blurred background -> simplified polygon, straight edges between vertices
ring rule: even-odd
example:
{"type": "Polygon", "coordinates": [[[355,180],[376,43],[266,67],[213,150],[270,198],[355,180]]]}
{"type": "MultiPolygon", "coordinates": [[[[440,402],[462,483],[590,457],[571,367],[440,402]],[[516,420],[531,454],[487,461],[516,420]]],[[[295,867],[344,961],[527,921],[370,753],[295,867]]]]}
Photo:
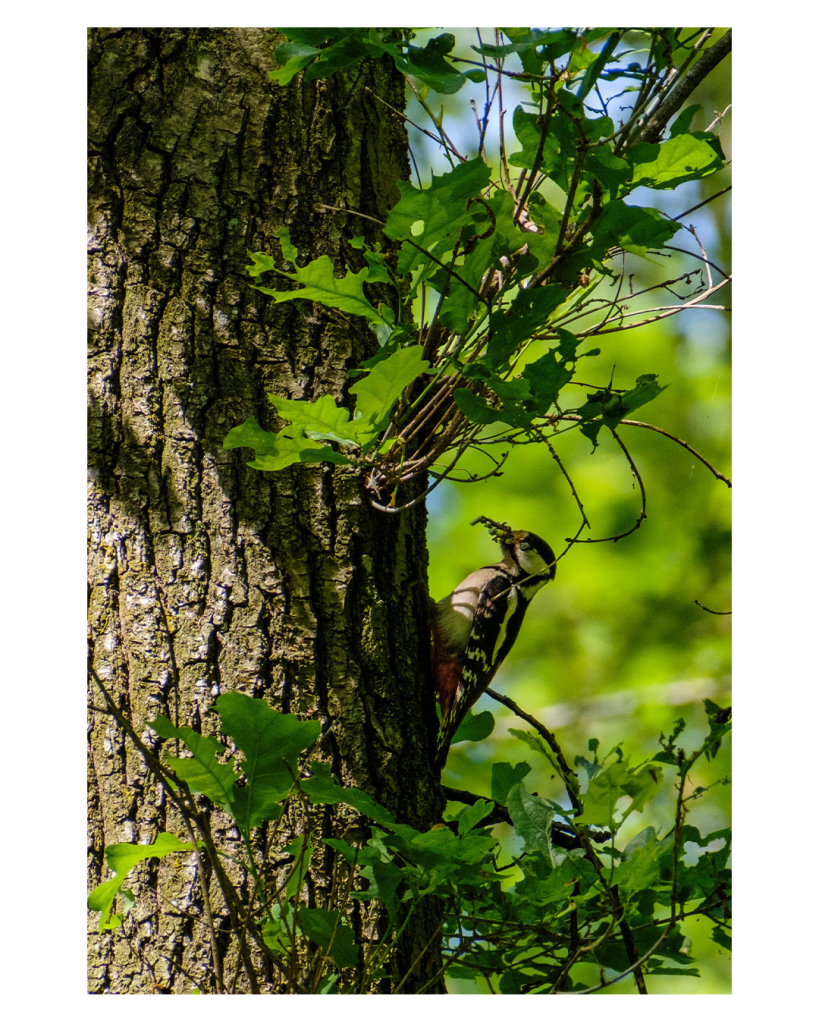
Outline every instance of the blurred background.
{"type": "MultiPolygon", "coordinates": [[[[647,494],[647,518],[636,532],[615,543],[575,544],[557,566],[557,578],[536,596],[516,644],[492,684],[554,731],[570,763],[577,754],[589,757],[589,739],[598,738],[601,756],[619,744],[633,765],[657,751],[659,733],[669,734],[680,717],[687,723],[679,742],[688,751],[696,749],[707,730],[702,698],[730,705],[730,616],[710,614],[694,602],[718,612],[730,611],[731,491],[701,463],[669,439],[645,429],[622,426],[619,432],[642,476],[647,494]]],[[[667,390],[633,417],[656,425],[687,442],[730,478],[730,336],[727,312],[692,309],[654,324],[595,340],[602,354],[580,360],[575,376],[586,386],[568,389],[567,405],[582,405],[587,391],[608,385],[629,389],[640,374],[655,373],[667,390]]],[[[540,534],[559,554],[582,522],[566,479],[543,445],[514,447],[500,477],[473,484],[442,483],[428,498],[431,594],[440,599],[473,570],[500,557],[485,528],[468,525],[479,514],[540,534]]],[[[629,466],[613,438],[603,429],[597,450],[576,430],[556,436],[552,442],[575,486],[593,528],[582,536],[607,537],[629,530],[638,516],[642,500],[629,466]]],[[[473,710],[491,710],[497,721],[493,734],[484,742],[453,746],[443,782],[489,797],[492,761],[535,761],[527,747],[508,732],[526,725],[487,696],[473,710]]],[[[701,978],[653,977],[648,985],[652,994],[730,992],[730,955],[710,940],[711,922],[684,921],[682,930],[690,939],[701,978]]],[[[710,789],[690,806],[688,821],[704,834],[729,824],[731,786],[715,784],[730,774],[730,744],[725,744],[714,762],[699,761],[690,783],[710,789]]],[[[477,156],[478,132],[469,96],[482,114],[486,87],[471,83],[455,95],[425,97],[464,157],[477,156]]],[[[730,197],[730,192],[686,217],[713,263],[730,274],[730,197]]],[[[676,217],[730,184],[730,167],[708,178],[667,192],[636,190],[627,201],[634,205],[653,205],[676,217]]],[[[703,106],[692,125],[704,131],[730,104],[730,58],[687,101],[703,106]]],[[[634,291],[703,266],[696,258],[677,254],[656,264],[626,255],[624,273],[633,276],[634,291]]],[[[674,788],[667,771],[663,793],[627,821],[617,840],[620,848],[648,824],[664,831],[673,820],[674,788]]],[[[421,178],[450,169],[441,149],[419,131],[409,128],[411,146],[421,178]]],[[[566,795],[544,760],[524,781],[528,790],[558,801],[566,795]]],[[[528,95],[504,80],[507,153],[519,148],[512,132],[511,113],[528,95]]],[[[444,30],[459,38],[453,53],[465,55],[478,40],[475,30],[446,28],[417,33],[417,46],[444,30]]],[[[658,290],[633,302],[631,309],[671,305],[675,297],[658,290]]],[[[730,161],[731,110],[713,129],[730,161]]],[[[492,466],[479,452],[461,462],[461,469],[483,474],[492,466]]],[[[669,243],[695,253],[700,250],[690,232],[682,230],[669,243]]],[[[429,129],[428,117],[413,97],[407,116],[429,129]]],[[[524,361],[534,360],[555,342],[532,346],[524,361]]],[[[626,979],[606,991],[634,993],[633,981],[626,979]]],[[[639,49],[627,61],[644,59],[638,36],[624,41],[639,49]]],[[[709,301],[730,307],[729,287],[709,301]]],[[[481,29],[483,42],[494,42],[494,30],[481,29]]],[[[508,852],[517,852],[511,835],[504,836],[508,852]]],[[[486,159],[498,169],[497,155],[490,148],[486,159]]],[[[479,991],[465,983],[451,991],[479,991]]],[[[514,55],[506,67],[518,71],[514,55]]]]}

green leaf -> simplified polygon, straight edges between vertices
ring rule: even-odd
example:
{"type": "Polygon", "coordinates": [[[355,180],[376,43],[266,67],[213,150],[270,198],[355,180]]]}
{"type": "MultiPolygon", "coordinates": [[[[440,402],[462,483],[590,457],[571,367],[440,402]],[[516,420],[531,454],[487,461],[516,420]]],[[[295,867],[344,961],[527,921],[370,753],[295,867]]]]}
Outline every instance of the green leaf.
{"type": "Polygon", "coordinates": [[[620,822],[634,811],[639,811],[659,790],[662,778],[662,771],[658,766],[649,765],[638,770],[629,769],[626,761],[617,761],[593,777],[583,801],[583,813],[574,820],[578,822],[608,826],[613,825],[616,803],[624,796],[631,796],[631,801],[623,813],[620,822]]]}
{"type": "Polygon", "coordinates": [[[441,323],[454,333],[463,334],[468,328],[469,321],[478,307],[483,305],[479,297],[480,284],[490,267],[500,268],[502,257],[508,257],[522,249],[526,243],[537,236],[522,231],[514,222],[515,202],[513,195],[505,191],[499,191],[480,204],[474,204],[476,242],[457,271],[458,277],[450,276],[446,270],[439,270],[432,280],[432,284],[445,297],[440,312],[441,323]]]}
{"type": "Polygon", "coordinates": [[[269,432],[262,429],[254,417],[250,416],[244,423],[231,429],[223,443],[223,447],[227,450],[243,447],[253,448],[256,453],[255,459],[246,465],[257,470],[277,471],[299,462],[312,463],[325,461],[340,464],[349,464],[350,459],[326,445],[306,437],[296,424],[280,432],[269,432]]]}
{"type": "MultiPolygon", "coordinates": [[[[290,41],[302,43],[317,47],[326,42],[331,42],[351,33],[362,30],[346,28],[312,27],[294,27],[290,28],[280,28],[279,31],[290,41]]],[[[276,52],[277,60],[279,51],[282,47],[280,46],[276,52]]],[[[288,46],[287,42],[281,46],[288,46]]]]}
{"type": "Polygon", "coordinates": [[[463,396],[456,397],[456,402],[469,417],[477,422],[487,419],[491,422],[498,420],[515,427],[528,427],[540,407],[530,387],[530,382],[522,376],[505,379],[493,373],[487,372],[483,363],[477,362],[468,366],[464,366],[462,372],[464,377],[478,379],[500,399],[501,409],[495,409],[479,397],[477,402],[463,396]]]}
{"type": "Polygon", "coordinates": [[[395,281],[388,263],[383,255],[379,252],[365,249],[363,254],[367,265],[368,271],[367,282],[371,284],[376,283],[381,283],[395,285],[395,281]]]}
{"type": "Polygon", "coordinates": [[[317,908],[313,909],[300,907],[297,912],[297,920],[300,928],[309,939],[322,947],[325,953],[330,955],[339,968],[355,967],[358,961],[359,948],[354,941],[354,930],[348,925],[342,924],[340,911],[334,911],[317,908]]]}
{"type": "Polygon", "coordinates": [[[313,47],[303,44],[290,42],[283,44],[277,48],[275,55],[276,61],[283,66],[270,71],[269,78],[281,86],[287,85],[296,74],[312,62],[322,52],[313,47]]]}
{"type": "MultiPolygon", "coordinates": [[[[122,920],[122,915],[111,913],[114,901],[128,874],[139,863],[153,857],[162,858],[171,853],[191,851],[205,844],[186,843],[169,833],[160,833],[153,844],[138,845],[127,843],[114,844],[105,848],[105,855],[108,868],[115,873],[115,877],[94,888],[88,897],[87,903],[90,910],[101,912],[98,933],[118,927],[122,920]]],[[[130,893],[130,899],[125,902],[133,904],[133,897],[130,893]]]]}
{"type": "Polygon", "coordinates": [[[298,897],[301,892],[308,874],[313,853],[315,849],[303,835],[297,835],[289,845],[284,848],[284,852],[288,853],[295,859],[285,885],[285,898],[291,900],[298,897]]]}
{"type": "Polygon", "coordinates": [[[494,802],[481,799],[465,809],[458,819],[458,832],[460,836],[465,835],[478,825],[494,808],[494,802]]]}
{"type": "Polygon", "coordinates": [[[447,888],[464,866],[470,869],[465,873],[470,879],[474,877],[474,866],[485,862],[495,844],[494,838],[475,832],[469,832],[456,836],[449,828],[437,826],[423,833],[403,825],[395,825],[394,834],[384,837],[384,845],[400,853],[411,862],[419,865],[439,877],[431,880],[434,888],[447,888]]]}
{"type": "Polygon", "coordinates": [[[350,460],[320,441],[333,441],[341,444],[359,446],[366,454],[387,424],[392,407],[405,388],[422,373],[429,369],[429,363],[422,358],[423,348],[416,345],[403,349],[399,348],[373,364],[369,374],[349,389],[357,398],[355,417],[351,419],[348,410],[337,407],[332,396],[324,395],[314,402],[294,400],[269,394],[269,400],[282,418],[290,420],[292,424],[279,432],[264,431],[253,416],[231,430],[223,443],[223,448],[252,447],[257,457],[247,465],[259,470],[279,470],[298,462],[311,463],[324,461],[348,465],[350,460]]]}
{"type": "Polygon", "coordinates": [[[331,973],[324,976],[319,983],[316,989],[316,995],[329,994],[340,994],[338,987],[339,975],[335,973],[331,973]]]}
{"type": "MultiPolygon", "coordinates": [[[[374,323],[390,324],[394,321],[391,311],[386,310],[384,316],[370,304],[363,292],[363,285],[369,280],[370,268],[365,268],[354,274],[348,270],[342,278],[336,278],[332,260],[325,254],[291,273],[277,267],[273,258],[263,253],[250,253],[253,263],[246,268],[251,277],[257,277],[271,270],[304,286],[300,289],[286,291],[260,286],[253,286],[259,291],[274,298],[275,302],[285,302],[297,299],[308,299],[354,315],[359,315],[374,323]]],[[[282,241],[283,252],[296,254],[287,229],[281,229],[278,233],[282,241]]]]}
{"type": "Polygon", "coordinates": [[[672,189],[685,182],[704,178],[720,169],[724,161],[720,150],[712,144],[717,138],[706,133],[676,135],[659,144],[640,143],[627,150],[626,155],[633,167],[631,183],[633,188],[641,185],[653,188],[672,189]]]}
{"type": "MultiPolygon", "coordinates": [[[[531,219],[542,231],[536,237],[538,244],[546,247],[542,253],[544,265],[553,255],[562,220],[562,213],[539,193],[535,192],[529,196],[528,205],[528,211],[531,219]]],[[[531,246],[533,239],[529,238],[526,243],[531,246]]],[[[536,295],[538,290],[534,290],[536,295]]]]}
{"type": "Polygon", "coordinates": [[[268,398],[281,418],[291,421],[301,434],[313,440],[331,440],[342,444],[359,446],[360,442],[351,420],[350,410],[337,406],[334,398],[330,395],[323,395],[314,402],[286,399],[269,393],[268,398]]]}
{"type": "Polygon", "coordinates": [[[509,163],[515,166],[534,170],[536,162],[538,171],[549,176],[562,165],[560,141],[552,134],[547,132],[541,147],[541,139],[545,122],[537,114],[526,112],[522,106],[517,106],[513,114],[513,126],[515,134],[523,149],[509,155],[509,163]]]}
{"type": "Polygon", "coordinates": [[[349,391],[356,396],[356,411],[353,426],[361,438],[373,439],[386,427],[393,406],[406,387],[430,367],[429,361],[423,359],[423,346],[415,345],[396,351],[386,359],[377,363],[367,376],[352,386],[349,391]]]}
{"type": "Polygon", "coordinates": [[[554,807],[547,804],[538,797],[529,793],[521,783],[517,783],[509,791],[507,801],[508,810],[516,830],[524,840],[528,848],[541,851],[547,858],[549,863],[554,866],[554,859],[551,838],[551,827],[555,814],[554,807]]]}
{"type": "Polygon", "coordinates": [[[668,386],[659,386],[657,374],[646,374],[637,379],[635,388],[621,395],[612,395],[602,408],[602,420],[608,427],[616,427],[620,421],[628,416],[637,409],[651,401],[664,391],[668,386]]]}
{"type": "Polygon", "coordinates": [[[630,181],[632,174],[632,167],[627,160],[617,156],[605,145],[589,152],[584,163],[584,170],[592,172],[600,181],[603,186],[610,190],[616,190],[630,181]]]}
{"type": "Polygon", "coordinates": [[[519,762],[514,766],[506,762],[497,762],[492,764],[491,796],[493,800],[502,805],[506,803],[509,791],[513,786],[522,781],[532,770],[531,765],[525,762],[519,762]]]}
{"type": "Polygon", "coordinates": [[[603,768],[602,764],[598,763],[592,763],[587,760],[581,755],[576,755],[574,761],[575,766],[581,769],[584,773],[586,777],[587,786],[590,785],[591,781],[603,768]]]}
{"type": "Polygon", "coordinates": [[[642,257],[651,248],[659,248],[679,230],[679,225],[663,218],[657,210],[628,205],[622,201],[616,200],[608,204],[597,222],[591,230],[596,244],[606,248],[617,246],[642,257]]]}
{"type": "MultiPolygon", "coordinates": [[[[380,347],[374,355],[366,360],[362,360],[359,366],[347,371],[348,377],[356,377],[372,369],[379,363],[387,359],[402,347],[402,342],[406,340],[408,336],[406,331],[400,327],[391,330],[386,338],[380,342],[380,347]]],[[[382,327],[376,329],[384,331],[388,329],[382,327]]]]}
{"type": "Polygon", "coordinates": [[[285,67],[270,72],[271,79],[285,86],[305,63],[311,65],[305,75],[305,81],[328,77],[336,72],[353,68],[366,56],[378,57],[383,53],[384,47],[376,30],[353,28],[294,28],[281,30],[291,41],[278,47],[275,54],[276,61],[285,67]],[[325,43],[331,44],[321,49],[316,48],[325,43]]]}
{"type": "Polygon", "coordinates": [[[551,31],[533,28],[502,28],[503,33],[512,40],[512,44],[498,46],[487,44],[471,47],[484,56],[497,57],[505,56],[511,53],[517,53],[520,57],[526,72],[530,74],[540,74],[543,64],[561,57],[572,49],[578,41],[578,34],[570,29],[551,31]]]}
{"type": "Polygon", "coordinates": [[[490,318],[492,333],[484,362],[492,370],[506,366],[510,357],[537,331],[543,329],[546,319],[565,299],[566,292],[558,285],[550,285],[542,288],[520,290],[512,301],[507,312],[495,311],[490,318]]]}
{"type": "Polygon", "coordinates": [[[289,903],[275,903],[270,909],[270,915],[261,922],[261,931],[265,945],[276,955],[283,957],[289,956],[291,951],[292,936],[295,930],[294,909],[289,903]]]}
{"type": "MultiPolygon", "coordinates": [[[[561,354],[559,347],[550,350],[536,361],[527,365],[521,375],[527,380],[536,399],[536,411],[538,415],[545,415],[551,406],[555,403],[562,388],[571,381],[574,370],[575,355],[573,349],[569,355],[561,354]]],[[[561,336],[566,335],[573,339],[575,347],[579,341],[567,331],[561,331],[561,336]]],[[[564,344],[564,352],[568,351],[564,344]]]]}
{"type": "MultiPolygon", "coordinates": [[[[445,58],[445,54],[449,53],[455,44],[455,36],[449,33],[445,33],[430,40],[424,48],[409,45],[403,52],[397,47],[390,45],[384,46],[385,50],[393,55],[397,70],[417,78],[432,89],[443,94],[454,94],[467,82],[467,76],[456,70],[445,58]]],[[[485,76],[476,77],[474,73],[468,73],[468,79],[474,81],[483,81],[485,76]]]]}
{"type": "Polygon", "coordinates": [[[164,754],[164,759],[180,778],[185,781],[192,791],[204,795],[216,805],[229,811],[238,778],[233,766],[233,757],[225,763],[219,763],[215,756],[226,749],[215,737],[204,736],[187,726],[177,728],[164,715],[158,715],[156,719],[147,723],[163,739],[180,739],[192,753],[194,757],[184,759],[164,754]]]}
{"type": "Polygon", "coordinates": [[[360,874],[370,883],[366,892],[354,892],[350,894],[353,899],[367,900],[377,899],[382,902],[391,921],[395,920],[400,907],[399,888],[405,881],[404,872],[391,860],[382,859],[376,849],[369,847],[359,852],[360,874]]]}
{"type": "Polygon", "coordinates": [[[476,715],[469,711],[452,739],[452,744],[464,741],[478,742],[488,737],[493,731],[495,724],[494,716],[488,711],[484,711],[476,715]]]}
{"type": "Polygon", "coordinates": [[[515,736],[536,752],[542,755],[552,764],[554,763],[552,754],[540,737],[532,732],[510,728],[509,731],[511,735],[515,736]]]}
{"type": "MultiPolygon", "coordinates": [[[[489,183],[490,169],[480,157],[457,165],[452,171],[437,177],[433,175],[429,188],[417,189],[408,182],[398,181],[401,200],[390,210],[384,230],[385,235],[393,240],[410,239],[442,260],[452,251],[462,229],[476,218],[481,208],[477,202],[468,210],[468,202],[480,196],[489,183]]],[[[413,245],[405,241],[399,257],[398,272],[404,276],[426,260],[424,255],[413,245]]],[[[430,265],[427,272],[432,273],[438,269],[437,265],[430,265]]]]}
{"type": "Polygon", "coordinates": [[[720,747],[722,738],[731,731],[731,708],[723,708],[707,698],[703,701],[709,724],[709,734],[702,746],[707,760],[716,755],[720,747]]]}
{"type": "Polygon", "coordinates": [[[719,926],[715,926],[712,931],[711,937],[713,941],[730,952],[732,949],[732,939],[730,935],[719,926]]]}
{"type": "Polygon", "coordinates": [[[245,755],[241,767],[247,784],[235,791],[232,802],[234,816],[241,831],[245,834],[265,821],[280,816],[280,803],[292,789],[299,754],[313,746],[321,730],[320,723],[313,721],[301,721],[293,714],[284,714],[272,709],[263,698],[254,699],[235,691],[219,696],[215,703],[225,733],[231,736],[238,749],[245,755]]]}
{"type": "Polygon", "coordinates": [[[306,82],[328,77],[337,72],[351,69],[357,66],[364,57],[380,55],[381,47],[371,46],[362,38],[362,29],[355,29],[337,42],[321,51],[319,58],[305,73],[306,82]]]}
{"type": "Polygon", "coordinates": [[[527,855],[523,861],[528,876],[514,887],[529,907],[534,903],[543,907],[556,903],[565,903],[569,898],[580,899],[572,895],[572,890],[583,874],[585,862],[573,862],[567,858],[553,868],[546,855],[539,854],[527,855]]]}
{"type": "Polygon", "coordinates": [[[579,89],[576,95],[579,100],[583,100],[591,90],[604,69],[621,37],[621,32],[615,32],[610,35],[600,53],[586,69],[579,89]]]}
{"type": "Polygon", "coordinates": [[[347,803],[371,820],[385,826],[394,824],[394,818],[390,812],[375,802],[372,797],[360,790],[352,787],[342,787],[334,779],[327,765],[314,760],[310,765],[311,777],[301,780],[300,787],[314,804],[322,803],[333,804],[340,802],[347,803]]]}
{"type": "Polygon", "coordinates": [[[458,388],[453,393],[453,398],[458,407],[471,422],[478,424],[487,424],[505,421],[504,413],[500,410],[494,408],[483,398],[475,395],[466,388],[458,388]]]}
{"type": "Polygon", "coordinates": [[[657,839],[655,829],[649,826],[632,839],[623,852],[623,860],[616,868],[613,881],[620,886],[624,892],[636,893],[654,886],[660,878],[660,855],[668,846],[673,844],[673,835],[662,841],[657,839]]]}

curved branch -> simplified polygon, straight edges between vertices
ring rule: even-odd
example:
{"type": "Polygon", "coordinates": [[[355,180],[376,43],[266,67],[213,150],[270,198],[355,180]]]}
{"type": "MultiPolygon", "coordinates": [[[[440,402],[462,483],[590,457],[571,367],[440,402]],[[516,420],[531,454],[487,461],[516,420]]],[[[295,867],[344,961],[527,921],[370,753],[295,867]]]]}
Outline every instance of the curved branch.
{"type": "Polygon", "coordinates": [[[628,536],[637,530],[647,517],[646,508],[646,491],[641,477],[631,456],[626,447],[614,429],[610,427],[610,431],[625,455],[631,468],[632,472],[638,483],[641,491],[642,503],[641,509],[634,526],[626,532],[611,537],[601,538],[580,538],[576,536],[574,539],[566,538],[567,543],[590,543],[615,542],[628,536]]]}
{"type": "Polygon", "coordinates": [[[666,249],[678,252],[700,260],[705,264],[715,270],[726,279],[731,275],[726,274],[721,268],[710,260],[703,254],[697,254],[679,247],[670,245],[665,245],[666,249]]]}
{"type": "Polygon", "coordinates": [[[514,712],[518,717],[532,726],[547,743],[555,755],[557,763],[564,774],[564,780],[571,803],[576,811],[581,810],[581,805],[569,781],[577,778],[577,773],[570,768],[554,735],[540,722],[521,708],[510,698],[497,692],[490,687],[486,689],[485,693],[514,712]]]}
{"type": "Polygon", "coordinates": [[[703,610],[711,614],[718,615],[732,615],[732,612],[728,611],[716,611],[708,608],[695,599],[694,602],[697,605],[703,610]]]}
{"type": "MultiPolygon", "coordinates": [[[[691,445],[667,431],[652,424],[628,419],[624,419],[619,422],[623,425],[640,427],[654,431],[670,439],[683,448],[704,464],[716,478],[725,482],[728,487],[732,488],[732,480],[721,473],[710,464],[707,459],[694,449],[691,445]]],[[[579,422],[583,422],[582,417],[575,414],[561,414],[558,419],[579,422]]]]}

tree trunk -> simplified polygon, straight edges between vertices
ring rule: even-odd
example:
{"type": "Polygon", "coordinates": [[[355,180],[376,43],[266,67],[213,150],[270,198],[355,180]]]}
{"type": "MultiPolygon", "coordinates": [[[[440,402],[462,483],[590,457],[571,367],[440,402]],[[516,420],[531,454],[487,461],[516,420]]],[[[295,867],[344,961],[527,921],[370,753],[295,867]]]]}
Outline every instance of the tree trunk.
{"type": "MultiPolygon", "coordinates": [[[[329,393],[348,406],[346,373],[378,348],[365,324],[304,301],[275,304],[249,287],[247,250],[279,253],[275,230],[287,226],[303,261],[327,253],[337,267],[361,265],[348,239],[375,230],[369,221],[318,209],[321,203],[384,218],[408,169],[404,127],[368,90],[403,108],[403,81],[390,66],[368,61],[352,74],[280,88],[269,80],[278,33],[260,29],[91,29],[90,36],[90,562],[89,583],[90,663],[146,745],[160,749],[145,724],[159,714],[212,735],[219,733],[213,698],[234,689],[321,724],[328,739],[320,752],[343,782],[367,791],[403,821],[422,829],[440,820],[443,799],[432,767],[436,720],[428,673],[425,509],[389,516],[371,509],[360,478],[346,467],[298,466],[272,475],[246,468],[246,453],[222,449],[226,432],[252,414],[269,430],[279,426],[265,393],[312,400],[329,393]]],[[[120,929],[97,935],[97,915],[90,915],[90,990],[97,993],[218,992],[201,887],[210,887],[226,989],[272,993],[305,989],[241,961],[208,866],[178,855],[145,865],[128,878],[137,902],[120,929]]],[[[111,716],[92,682],[89,740],[89,884],[109,878],[103,847],[118,842],[150,843],[164,830],[187,838],[165,792],[111,716]]],[[[417,992],[440,968],[439,913],[433,904],[406,929],[379,991],[417,992]]],[[[320,844],[306,888],[316,907],[327,899],[335,853],[320,844]]],[[[290,818],[258,836],[275,872],[277,850],[309,823],[290,818]]],[[[341,835],[348,822],[338,804],[309,821],[325,835],[341,835]]],[[[228,853],[237,840],[229,819],[213,813],[213,827],[228,853]]]]}

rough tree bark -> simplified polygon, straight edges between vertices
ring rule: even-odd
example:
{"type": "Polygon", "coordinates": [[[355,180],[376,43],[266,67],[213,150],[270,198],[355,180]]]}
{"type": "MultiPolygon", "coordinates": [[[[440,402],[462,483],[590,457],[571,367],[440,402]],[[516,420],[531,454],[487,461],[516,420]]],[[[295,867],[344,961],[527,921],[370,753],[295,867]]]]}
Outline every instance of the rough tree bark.
{"type": "MultiPolygon", "coordinates": [[[[222,450],[226,432],[252,413],[268,430],[278,426],[265,392],[298,398],[332,394],[348,404],[346,372],[378,347],[366,326],[305,302],[276,305],[248,287],[247,250],[276,251],[275,231],[284,225],[305,259],[328,253],[338,266],[359,267],[348,237],[369,233],[368,222],[317,211],[319,202],[384,217],[408,168],[404,129],[364,88],[368,86],[400,109],[404,84],[392,68],[369,62],[352,75],[279,89],[267,77],[280,36],[263,29],[92,29],[89,34],[90,86],[90,569],[89,576],[90,664],[149,746],[158,747],[144,723],[158,714],[213,734],[219,722],[211,708],[215,695],[232,690],[267,699],[274,707],[334,726],[322,753],[344,781],[370,793],[406,823],[425,829],[440,819],[442,797],[432,768],[435,716],[428,676],[425,509],[390,517],[369,508],[360,480],[342,468],[303,466],[272,475],[246,468],[246,453],[222,450]]],[[[202,879],[191,860],[175,856],[136,872],[136,906],[120,930],[99,936],[91,915],[89,990],[99,993],[214,991],[209,933],[202,919],[202,884],[212,886],[217,929],[229,927],[210,878],[202,879]]],[[[105,880],[104,846],[118,842],[152,842],[160,831],[180,833],[180,823],[142,759],[111,718],[92,682],[89,736],[89,885],[105,880]]],[[[416,992],[438,969],[435,906],[408,928],[380,991],[416,992]]],[[[227,937],[221,950],[227,979],[236,975],[236,991],[284,992],[282,979],[269,975],[251,983],[227,937]]],[[[308,882],[317,906],[330,883],[332,851],[325,850],[308,882]]],[[[326,835],[341,834],[345,822],[328,810],[320,825],[326,835]]],[[[228,821],[214,816],[214,827],[227,847],[235,839],[228,821]]],[[[289,838],[281,828],[258,841],[275,847],[289,838]]],[[[286,826],[296,832],[308,824],[292,819],[286,826]]]]}

